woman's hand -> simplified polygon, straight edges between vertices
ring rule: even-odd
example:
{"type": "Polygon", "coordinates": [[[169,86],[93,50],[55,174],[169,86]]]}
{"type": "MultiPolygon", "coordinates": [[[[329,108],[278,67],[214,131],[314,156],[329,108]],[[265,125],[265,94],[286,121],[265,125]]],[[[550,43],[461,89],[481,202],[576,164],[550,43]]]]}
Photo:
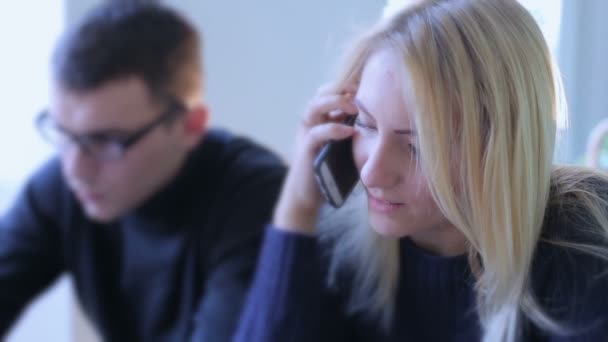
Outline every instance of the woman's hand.
{"type": "Polygon", "coordinates": [[[330,140],[338,140],[347,138],[354,133],[354,128],[341,123],[347,114],[357,114],[357,107],[353,104],[354,89],[348,89],[338,94],[321,90],[313,100],[307,110],[300,125],[296,139],[296,149],[274,213],[273,223],[277,228],[307,234],[313,234],[315,230],[315,225],[323,200],[316,183],[313,168],[314,159],[324,144],[330,140]]]}

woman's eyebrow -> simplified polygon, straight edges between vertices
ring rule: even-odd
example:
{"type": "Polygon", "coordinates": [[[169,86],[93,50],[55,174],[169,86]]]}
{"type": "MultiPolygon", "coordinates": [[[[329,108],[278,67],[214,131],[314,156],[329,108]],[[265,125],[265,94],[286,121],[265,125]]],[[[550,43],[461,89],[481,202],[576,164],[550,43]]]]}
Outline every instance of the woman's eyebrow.
{"type": "MultiPolygon", "coordinates": [[[[373,115],[367,109],[358,98],[354,98],[355,105],[358,107],[360,112],[374,121],[375,121],[375,119],[373,115]]],[[[412,129],[397,129],[393,131],[397,134],[404,135],[409,135],[414,136],[416,135],[416,131],[412,129]]]]}

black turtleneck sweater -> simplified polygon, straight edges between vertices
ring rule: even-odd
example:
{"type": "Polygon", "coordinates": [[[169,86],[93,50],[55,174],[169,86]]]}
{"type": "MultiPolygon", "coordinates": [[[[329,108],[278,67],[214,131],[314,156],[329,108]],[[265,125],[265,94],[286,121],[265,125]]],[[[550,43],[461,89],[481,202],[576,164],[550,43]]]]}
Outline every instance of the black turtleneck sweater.
{"type": "Polygon", "coordinates": [[[58,160],[52,160],[32,177],[11,209],[0,221],[0,335],[4,335],[26,304],[64,272],[68,272],[73,279],[81,305],[105,341],[228,341],[232,334],[254,270],[264,225],[268,221],[286,169],[276,156],[248,140],[235,137],[224,131],[211,130],[191,154],[175,179],[140,207],[111,224],[99,224],[87,219],[62,177],[58,160]]]}
{"type": "MultiPolygon", "coordinates": [[[[400,272],[393,321],[388,329],[383,329],[375,318],[359,313],[347,314],[346,304],[352,285],[351,276],[341,277],[338,286],[327,286],[328,245],[319,243],[316,237],[292,233],[268,226],[256,276],[243,313],[235,342],[348,342],[455,341],[464,342],[481,341],[482,331],[475,305],[474,278],[465,255],[453,257],[443,257],[431,254],[418,247],[408,237],[400,240],[400,272]]],[[[544,331],[524,317],[517,341],[584,342],[608,341],[608,261],[591,255],[545,242],[549,240],[588,243],[606,246],[607,239],[588,228],[594,224],[582,210],[582,203],[565,205],[553,205],[548,209],[542,238],[537,247],[529,280],[534,297],[545,311],[571,331],[563,335],[544,331]]]]}

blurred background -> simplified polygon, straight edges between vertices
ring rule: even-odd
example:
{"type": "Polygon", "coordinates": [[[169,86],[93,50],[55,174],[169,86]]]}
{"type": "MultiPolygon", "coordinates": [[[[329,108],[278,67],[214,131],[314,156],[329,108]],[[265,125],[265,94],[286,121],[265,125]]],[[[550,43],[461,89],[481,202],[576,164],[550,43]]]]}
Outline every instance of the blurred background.
{"type": "MultiPolygon", "coordinates": [[[[205,44],[204,61],[207,72],[207,99],[212,111],[212,124],[255,138],[288,158],[297,122],[309,99],[320,85],[330,80],[340,52],[349,39],[407,0],[284,0],[234,1],[168,0],[164,2],[183,12],[202,32],[205,44]]],[[[90,9],[105,0],[0,0],[0,94],[2,109],[0,116],[0,154],[4,161],[0,171],[0,214],[4,212],[23,183],[40,162],[51,156],[52,150],[37,136],[32,120],[47,103],[49,78],[48,65],[51,52],[57,38],[66,27],[76,22],[90,9]]],[[[608,39],[608,21],[604,20],[608,12],[608,0],[520,0],[533,14],[541,26],[562,71],[568,103],[569,115],[568,129],[562,131],[555,157],[557,162],[582,164],[586,162],[585,147],[592,128],[608,116],[608,39]]],[[[32,304],[7,338],[11,342],[36,341],[97,341],[95,334],[81,313],[71,288],[70,279],[66,276],[32,304]]]]}

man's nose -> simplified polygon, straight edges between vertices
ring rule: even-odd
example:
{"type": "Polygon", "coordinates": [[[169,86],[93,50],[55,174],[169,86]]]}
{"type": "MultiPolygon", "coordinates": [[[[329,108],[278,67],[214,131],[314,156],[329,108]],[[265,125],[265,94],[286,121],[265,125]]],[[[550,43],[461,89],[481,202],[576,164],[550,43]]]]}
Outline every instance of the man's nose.
{"type": "Polygon", "coordinates": [[[66,141],[60,147],[61,160],[63,165],[65,175],[70,178],[78,180],[80,182],[91,183],[96,176],[99,166],[96,160],[90,156],[82,145],[75,141],[72,140],[66,141]]]}

